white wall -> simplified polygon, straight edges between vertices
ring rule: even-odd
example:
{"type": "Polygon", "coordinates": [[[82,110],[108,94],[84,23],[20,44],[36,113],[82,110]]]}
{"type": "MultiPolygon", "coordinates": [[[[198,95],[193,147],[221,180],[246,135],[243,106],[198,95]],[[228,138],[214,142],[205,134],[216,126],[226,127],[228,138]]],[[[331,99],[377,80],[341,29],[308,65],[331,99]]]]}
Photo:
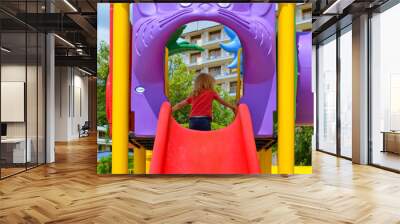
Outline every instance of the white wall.
{"type": "Polygon", "coordinates": [[[83,125],[85,121],[88,121],[88,78],[81,72],[78,69],[70,67],[56,67],[56,80],[55,87],[56,85],[55,98],[55,123],[56,127],[55,138],[56,141],[67,141],[79,138],[78,125],[83,125]]]}

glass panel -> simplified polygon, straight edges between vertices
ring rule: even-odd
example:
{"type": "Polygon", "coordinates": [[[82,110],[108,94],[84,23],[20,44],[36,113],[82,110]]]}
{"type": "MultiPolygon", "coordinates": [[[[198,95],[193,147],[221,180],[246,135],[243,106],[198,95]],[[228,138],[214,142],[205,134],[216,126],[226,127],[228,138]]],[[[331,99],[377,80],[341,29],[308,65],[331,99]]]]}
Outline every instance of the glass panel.
{"type": "Polygon", "coordinates": [[[319,68],[318,69],[318,82],[319,87],[318,98],[318,142],[319,149],[325,151],[332,153],[336,153],[336,40],[335,35],[332,40],[319,46],[318,51],[319,68]]]}
{"type": "Polygon", "coordinates": [[[218,66],[214,67],[210,67],[209,69],[209,73],[213,76],[215,76],[213,77],[217,76],[221,74],[221,66],[218,66]]]}
{"type": "Polygon", "coordinates": [[[216,30],[218,31],[213,31],[209,33],[209,41],[213,41],[218,40],[221,38],[221,30],[216,30]]]}
{"type": "Polygon", "coordinates": [[[343,34],[340,38],[340,66],[341,70],[340,77],[340,109],[341,131],[341,155],[347,157],[352,158],[352,34],[351,29],[349,31],[343,34]]]}
{"type": "Polygon", "coordinates": [[[201,56],[201,53],[194,53],[190,55],[190,63],[194,64],[198,62],[201,56]]]}
{"type": "Polygon", "coordinates": [[[222,49],[219,48],[215,49],[209,50],[209,59],[216,59],[220,57],[221,57],[221,50],[222,49]]]}
{"type": "Polygon", "coordinates": [[[0,23],[1,45],[2,48],[0,61],[1,69],[1,101],[2,141],[0,149],[0,157],[1,177],[3,178],[10,175],[45,162],[45,80],[44,72],[45,58],[45,35],[37,32],[34,28],[24,23],[23,20],[28,20],[31,24],[35,24],[39,21],[31,21],[39,18],[32,13],[45,13],[45,0],[26,1],[24,0],[4,0],[0,2],[0,7],[11,13],[10,14],[0,13],[0,20],[4,21],[0,23]],[[14,15],[20,19],[17,19],[9,15],[14,15]]]}
{"type": "Polygon", "coordinates": [[[38,66],[38,164],[42,164],[45,163],[45,68],[44,70],[45,64],[46,55],[45,48],[45,35],[41,33],[38,36],[39,39],[38,44],[38,57],[39,61],[38,66]]]}
{"type": "Polygon", "coordinates": [[[38,82],[38,70],[37,66],[38,62],[38,51],[37,47],[38,43],[38,37],[36,32],[28,32],[27,35],[27,51],[28,55],[27,68],[27,80],[26,84],[27,88],[26,100],[27,106],[26,111],[27,109],[27,149],[32,152],[27,154],[30,156],[27,163],[28,168],[33,167],[37,165],[37,161],[38,153],[37,155],[38,145],[37,141],[38,123],[38,106],[37,108],[38,100],[38,90],[37,86],[38,82]]]}
{"type": "Polygon", "coordinates": [[[398,21],[400,21],[400,4],[380,14],[374,15],[371,21],[372,23],[372,51],[371,58],[372,56],[371,93],[371,115],[372,159],[372,163],[378,165],[397,170],[400,170],[400,108],[398,96],[400,95],[400,66],[398,54],[400,51],[400,33],[392,27],[398,27],[398,21]]]}
{"type": "Polygon", "coordinates": [[[26,32],[21,32],[7,33],[3,32],[1,35],[1,44],[2,48],[7,50],[1,50],[1,112],[2,134],[1,145],[2,177],[8,176],[25,170],[26,161],[30,161],[31,156],[31,151],[26,151],[26,126],[25,113],[26,81],[26,32]]]}
{"type": "MultiPolygon", "coordinates": [[[[38,71],[38,65],[39,61],[38,54],[38,47],[39,43],[38,34],[35,30],[27,29],[27,78],[26,82],[27,90],[26,99],[27,123],[27,150],[31,151],[30,156],[30,160],[27,164],[28,169],[29,168],[37,166],[38,162],[38,71]]],[[[27,3],[26,12],[31,15],[34,13],[38,13],[39,9],[38,1],[32,1],[27,3]]],[[[38,16],[34,16],[29,18],[33,24],[38,23],[38,16]]]]}
{"type": "Polygon", "coordinates": [[[201,35],[198,35],[190,37],[190,42],[193,44],[199,44],[199,42],[201,39],[201,35]]]}
{"type": "Polygon", "coordinates": [[[232,93],[236,93],[237,86],[237,82],[235,80],[234,82],[230,82],[230,84],[229,93],[234,94],[232,93]]]}

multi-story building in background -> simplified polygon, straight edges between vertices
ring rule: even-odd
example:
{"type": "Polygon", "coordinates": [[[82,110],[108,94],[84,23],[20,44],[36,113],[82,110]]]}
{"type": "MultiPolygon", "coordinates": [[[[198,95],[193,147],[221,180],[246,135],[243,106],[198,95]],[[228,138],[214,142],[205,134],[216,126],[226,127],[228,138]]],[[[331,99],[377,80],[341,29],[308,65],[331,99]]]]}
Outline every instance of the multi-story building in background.
{"type": "Polygon", "coordinates": [[[236,69],[228,69],[227,67],[233,59],[233,55],[223,50],[220,46],[221,43],[230,41],[223,29],[223,25],[209,21],[198,21],[198,22],[189,23],[182,36],[185,39],[190,42],[198,45],[205,49],[203,52],[188,52],[183,54],[183,58],[189,69],[193,70],[197,73],[202,72],[207,72],[214,76],[218,85],[233,95],[236,93],[237,77],[236,69]]]}
{"type": "MultiPolygon", "coordinates": [[[[207,21],[196,21],[188,24],[182,36],[182,38],[190,42],[198,45],[205,49],[203,52],[187,52],[183,53],[183,58],[189,69],[193,70],[197,73],[202,72],[207,72],[213,75],[220,86],[232,95],[236,95],[237,81],[237,74],[236,69],[230,69],[226,67],[233,61],[233,55],[220,48],[220,43],[229,42],[229,39],[223,29],[223,25],[215,22],[207,21]]],[[[311,31],[312,26],[311,19],[312,15],[311,10],[311,4],[297,4],[297,12],[296,19],[297,27],[297,31],[311,31]]]]}
{"type": "Polygon", "coordinates": [[[310,31],[311,33],[312,27],[312,4],[310,3],[305,3],[307,4],[302,3],[298,3],[296,9],[296,21],[297,31],[310,31]]]}

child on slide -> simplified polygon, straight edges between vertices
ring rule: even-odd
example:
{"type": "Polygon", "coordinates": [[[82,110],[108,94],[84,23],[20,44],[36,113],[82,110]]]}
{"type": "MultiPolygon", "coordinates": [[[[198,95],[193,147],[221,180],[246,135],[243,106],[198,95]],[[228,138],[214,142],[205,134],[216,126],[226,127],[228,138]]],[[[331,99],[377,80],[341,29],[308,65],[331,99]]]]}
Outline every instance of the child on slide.
{"type": "Polygon", "coordinates": [[[182,101],[175,105],[172,109],[173,112],[180,109],[189,104],[192,106],[191,111],[189,117],[189,128],[194,130],[207,131],[211,131],[212,111],[212,103],[214,99],[221,104],[231,109],[235,112],[236,110],[236,106],[232,105],[225,101],[218,95],[214,89],[215,83],[215,79],[210,75],[206,73],[200,73],[195,79],[193,91],[188,98],[182,101]]]}

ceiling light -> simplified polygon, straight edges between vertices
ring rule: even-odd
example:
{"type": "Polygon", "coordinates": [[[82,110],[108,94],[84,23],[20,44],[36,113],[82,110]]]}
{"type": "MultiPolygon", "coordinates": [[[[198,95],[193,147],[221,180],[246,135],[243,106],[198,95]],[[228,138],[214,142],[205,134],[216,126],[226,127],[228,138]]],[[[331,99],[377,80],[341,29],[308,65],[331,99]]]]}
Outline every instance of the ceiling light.
{"type": "Polygon", "coordinates": [[[12,51],[6,48],[2,47],[0,48],[2,52],[3,51],[7,53],[10,53],[12,51]]]}
{"type": "Polygon", "coordinates": [[[337,0],[325,10],[324,11],[322,14],[326,15],[327,14],[342,14],[344,9],[346,8],[354,2],[354,0],[337,0]]]}
{"type": "Polygon", "coordinates": [[[62,41],[73,48],[75,48],[75,45],[74,45],[70,42],[60,36],[56,34],[53,35],[58,38],[58,39],[62,41]]]}
{"type": "Polygon", "coordinates": [[[79,70],[84,73],[91,76],[92,74],[89,72],[78,67],[78,71],[79,70]]]}
{"type": "Polygon", "coordinates": [[[78,11],[68,0],[64,0],[64,1],[73,11],[78,12],[78,11]]]}
{"type": "Polygon", "coordinates": [[[322,14],[328,14],[332,9],[336,8],[338,4],[340,1],[341,0],[337,0],[325,10],[324,11],[322,14]]]}

